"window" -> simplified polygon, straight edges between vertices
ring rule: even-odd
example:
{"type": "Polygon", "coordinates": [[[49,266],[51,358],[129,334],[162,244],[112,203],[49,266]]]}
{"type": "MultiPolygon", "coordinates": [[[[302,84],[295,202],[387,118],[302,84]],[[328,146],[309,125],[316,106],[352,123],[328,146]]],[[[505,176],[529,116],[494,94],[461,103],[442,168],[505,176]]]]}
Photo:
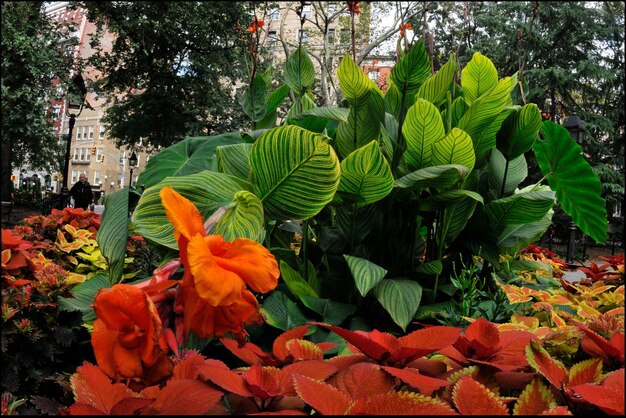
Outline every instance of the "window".
{"type": "Polygon", "coordinates": [[[308,5],[304,5],[302,11],[302,17],[310,17],[311,15],[311,6],[309,3],[308,5]]]}
{"type": "Polygon", "coordinates": [[[280,9],[277,7],[273,7],[270,11],[269,16],[269,20],[274,21],[279,20],[280,14],[280,9]]]}
{"type": "Polygon", "coordinates": [[[61,109],[59,105],[55,105],[53,108],[53,118],[54,120],[58,120],[60,115],[60,111],[61,109]]]}
{"type": "Polygon", "coordinates": [[[269,45],[274,45],[277,41],[278,40],[276,31],[275,30],[272,30],[268,31],[268,38],[267,40],[269,45]]]}
{"type": "Polygon", "coordinates": [[[80,140],[82,138],[81,127],[76,127],[76,140],[80,140]]]}
{"type": "Polygon", "coordinates": [[[58,98],[62,98],[64,93],[62,85],[58,85],[56,88],[56,92],[55,93],[58,98]]]}
{"type": "Polygon", "coordinates": [[[86,149],[84,148],[80,148],[80,152],[79,161],[84,161],[85,159],[85,153],[86,149]]]}
{"type": "Polygon", "coordinates": [[[103,148],[99,147],[97,148],[96,159],[98,161],[103,161],[104,159],[104,153],[103,148]]]}
{"type": "Polygon", "coordinates": [[[94,171],[93,184],[97,186],[97,185],[101,184],[100,175],[98,171],[94,171]]]}
{"type": "Polygon", "coordinates": [[[93,139],[94,135],[94,126],[90,126],[89,129],[89,139],[93,139]]]}
{"type": "Polygon", "coordinates": [[[86,151],[86,161],[90,161],[91,155],[91,148],[87,148],[85,149],[86,151]]]}
{"type": "Polygon", "coordinates": [[[126,153],[125,151],[120,153],[119,162],[119,164],[124,165],[126,157],[126,153]]]}
{"type": "Polygon", "coordinates": [[[104,139],[105,133],[105,127],[101,125],[100,128],[99,135],[99,139],[104,139]]]}
{"type": "Polygon", "coordinates": [[[368,76],[370,80],[377,82],[379,79],[379,70],[375,69],[377,70],[373,70],[369,71],[368,76]]]}
{"type": "Polygon", "coordinates": [[[135,168],[138,168],[140,165],[141,156],[140,154],[135,156],[137,156],[137,162],[135,168]]]}
{"type": "Polygon", "coordinates": [[[73,161],[77,161],[78,157],[78,148],[74,148],[73,161]]]}
{"type": "Polygon", "coordinates": [[[309,30],[304,29],[302,30],[298,30],[298,35],[300,39],[301,37],[301,41],[304,45],[304,43],[308,43],[309,38],[308,31],[309,30]]]}
{"type": "Polygon", "coordinates": [[[347,29],[341,29],[340,32],[340,43],[344,44],[350,42],[350,31],[347,29]]]}
{"type": "Polygon", "coordinates": [[[76,182],[78,179],[78,171],[74,170],[72,170],[72,174],[71,181],[72,184],[76,182]]]}
{"type": "Polygon", "coordinates": [[[336,12],[337,10],[337,6],[338,5],[330,3],[332,4],[328,4],[327,9],[327,14],[332,14],[336,12]]]}
{"type": "Polygon", "coordinates": [[[328,38],[328,40],[331,44],[335,42],[335,29],[328,29],[328,34],[327,32],[328,38]]]}

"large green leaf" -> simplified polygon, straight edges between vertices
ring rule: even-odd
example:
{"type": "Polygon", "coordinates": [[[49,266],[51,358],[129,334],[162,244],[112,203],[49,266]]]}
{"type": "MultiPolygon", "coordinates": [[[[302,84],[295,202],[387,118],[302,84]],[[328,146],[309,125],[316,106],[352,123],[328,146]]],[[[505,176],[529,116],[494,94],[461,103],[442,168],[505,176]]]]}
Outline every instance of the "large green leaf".
{"type": "Polygon", "coordinates": [[[432,151],[432,144],[444,137],[445,132],[441,116],[437,108],[433,104],[426,100],[422,99],[417,99],[416,103],[408,109],[402,128],[402,132],[405,139],[407,148],[403,156],[410,170],[416,170],[431,165],[432,151]]]}
{"type": "Polygon", "coordinates": [[[206,171],[183,177],[169,177],[158,184],[147,189],[143,193],[131,218],[131,229],[145,238],[157,243],[175,249],[179,249],[173,234],[173,227],[167,218],[159,194],[161,189],[167,185],[171,186],[176,191],[188,199],[197,207],[204,219],[213,214],[219,207],[226,206],[231,203],[235,194],[242,190],[250,190],[251,186],[243,180],[223,173],[206,171]]]}
{"type": "Polygon", "coordinates": [[[215,149],[216,153],[218,165],[218,170],[223,173],[232,175],[244,179],[248,178],[250,169],[249,164],[248,157],[252,144],[246,143],[237,144],[220,146],[215,149]]]}
{"type": "Polygon", "coordinates": [[[137,183],[146,188],[153,186],[169,176],[184,176],[197,173],[203,170],[217,171],[217,158],[215,154],[216,146],[234,144],[243,142],[240,132],[231,132],[215,136],[203,137],[190,137],[163,150],[151,158],[146,165],[145,169],[139,176],[137,183]]]}
{"type": "Polygon", "coordinates": [[[324,323],[331,325],[340,325],[347,317],[355,312],[357,307],[354,305],[337,302],[329,299],[324,299],[317,297],[306,295],[300,297],[305,306],[322,316],[324,323]]]}
{"type": "Polygon", "coordinates": [[[504,196],[511,194],[527,176],[527,163],[524,155],[519,156],[508,163],[502,154],[498,149],[493,149],[491,153],[488,180],[489,186],[495,196],[500,197],[503,183],[504,182],[504,196]]]}
{"type": "Polygon", "coordinates": [[[264,118],[257,122],[256,129],[271,128],[275,127],[278,113],[277,112],[278,107],[282,104],[290,92],[290,88],[285,84],[283,84],[269,94],[267,101],[267,112],[264,118]]]}
{"type": "Polygon", "coordinates": [[[312,61],[307,52],[303,48],[299,47],[293,54],[289,56],[285,63],[284,71],[285,83],[294,91],[299,95],[302,96],[305,89],[309,88],[314,82],[315,76],[315,72],[312,61]]]}
{"type": "Polygon", "coordinates": [[[476,161],[475,168],[481,168],[488,163],[488,159],[490,156],[490,151],[496,147],[496,135],[505,119],[516,110],[508,107],[501,111],[486,128],[480,131],[476,135],[471,138],[474,144],[474,149],[476,157],[476,161]]]}
{"type": "Polygon", "coordinates": [[[542,237],[546,230],[551,226],[554,210],[550,209],[542,219],[536,222],[528,223],[520,225],[507,225],[497,238],[497,243],[502,252],[508,253],[512,253],[536,241],[542,237]]]}
{"type": "Polygon", "coordinates": [[[470,107],[474,101],[492,89],[498,82],[498,74],[496,69],[491,60],[480,53],[476,52],[461,73],[461,77],[464,99],[470,107]]]}
{"type": "MultiPolygon", "coordinates": [[[[511,97],[510,92],[517,84],[517,74],[511,77],[506,77],[500,80],[491,91],[482,95],[479,99],[475,100],[459,121],[456,127],[464,131],[471,137],[473,141],[480,137],[483,130],[487,129],[504,108],[511,103],[511,97]]],[[[475,148],[478,148],[476,141],[475,148]]]]}
{"type": "Polygon", "coordinates": [[[472,216],[479,202],[484,203],[470,195],[466,195],[460,200],[445,208],[440,228],[436,232],[436,238],[438,243],[448,245],[456,239],[463,230],[472,216]]]}
{"type": "Polygon", "coordinates": [[[241,103],[244,113],[254,121],[256,122],[262,120],[267,113],[268,92],[266,84],[261,74],[257,74],[252,84],[247,86],[247,88],[242,96],[241,103]]]}
{"type": "Polygon", "coordinates": [[[449,207],[449,206],[463,201],[467,198],[471,198],[477,202],[484,203],[481,195],[473,191],[461,189],[459,190],[450,190],[427,197],[423,199],[419,200],[419,209],[425,211],[434,211],[443,209],[449,207]]]}
{"type": "Polygon", "coordinates": [[[523,106],[512,113],[506,118],[496,136],[496,146],[502,153],[507,160],[512,160],[523,154],[531,149],[538,136],[539,130],[541,126],[541,113],[536,105],[531,103],[523,106]]]}
{"type": "Polygon", "coordinates": [[[262,203],[257,196],[248,191],[243,190],[235,193],[232,203],[228,205],[228,209],[222,216],[216,224],[213,233],[223,236],[226,241],[231,241],[237,238],[246,238],[260,242],[263,234],[264,216],[262,203]]]}
{"type": "Polygon", "coordinates": [[[398,91],[402,91],[404,85],[405,89],[417,88],[431,76],[431,67],[429,57],[422,40],[414,44],[409,52],[401,58],[399,62],[393,67],[389,77],[397,87],[398,91]]]}
{"type": "Polygon", "coordinates": [[[126,247],[128,235],[129,188],[124,188],[111,194],[107,194],[104,199],[105,208],[102,217],[101,226],[97,232],[96,239],[103,255],[107,260],[109,268],[108,271],[110,283],[113,284],[118,283],[122,278],[126,253],[126,247]]]}
{"type": "Polygon", "coordinates": [[[475,160],[475,155],[472,140],[467,133],[457,128],[454,128],[442,139],[432,144],[432,151],[431,164],[436,166],[450,164],[465,165],[470,171],[474,168],[475,160]]]}
{"type": "Polygon", "coordinates": [[[408,174],[394,181],[394,187],[405,188],[425,188],[429,187],[441,189],[446,189],[461,183],[465,176],[469,173],[469,169],[463,165],[441,165],[423,168],[408,174]]]}
{"type": "Polygon", "coordinates": [[[346,54],[342,60],[339,66],[337,73],[340,89],[348,101],[352,104],[357,104],[367,100],[370,93],[370,85],[371,81],[358,66],[353,61],[349,54],[346,54]]]}
{"type": "Polygon", "coordinates": [[[260,308],[260,312],[265,322],[270,325],[284,331],[287,331],[299,326],[305,325],[312,320],[305,317],[296,304],[289,297],[279,290],[275,290],[269,295],[260,308]]]}
{"type": "Polygon", "coordinates": [[[58,297],[59,309],[65,311],[80,311],[82,314],[82,321],[87,324],[91,324],[96,319],[96,315],[93,309],[93,303],[96,295],[100,289],[110,287],[109,278],[105,272],[99,272],[84,282],[73,287],[71,291],[73,297],[58,297]]]}
{"type": "Polygon", "coordinates": [[[605,201],[601,196],[601,183],[589,164],[583,157],[581,146],[574,142],[565,128],[550,121],[544,121],[541,130],[545,136],[545,140],[538,140],[533,147],[540,169],[547,178],[550,186],[556,193],[557,199],[566,213],[571,216],[575,224],[586,234],[599,243],[605,243],[608,235],[608,222],[605,201]]]}
{"type": "Polygon", "coordinates": [[[363,206],[380,200],[389,194],[393,188],[394,182],[390,167],[380,151],[376,141],[371,141],[370,143],[356,150],[346,157],[341,163],[341,177],[338,191],[351,194],[359,197],[358,207],[363,206]]]}
{"type": "Polygon", "coordinates": [[[282,259],[280,262],[280,268],[281,276],[286,284],[290,292],[295,296],[299,298],[306,295],[311,296],[318,297],[318,295],[315,291],[303,277],[295,270],[285,262],[282,259]]]}
{"type": "Polygon", "coordinates": [[[337,157],[326,136],[317,134],[295,126],[284,126],[269,130],[256,140],[252,148],[249,157],[252,181],[255,194],[262,200],[267,216],[279,220],[287,220],[306,219],[319,213],[325,205],[331,201],[337,189],[340,179],[340,166],[337,157]]]}
{"type": "Polygon", "coordinates": [[[315,116],[327,119],[332,120],[347,122],[350,110],[345,108],[329,107],[318,107],[305,111],[300,114],[293,117],[293,119],[302,119],[308,116],[315,116]]]}
{"type": "Polygon", "coordinates": [[[422,294],[422,288],[417,282],[409,280],[397,279],[385,279],[378,283],[372,292],[383,307],[390,315],[394,322],[401,327],[404,332],[415,315],[420,305],[422,294]]]}
{"type": "Polygon", "coordinates": [[[526,224],[540,221],[553,206],[555,199],[554,192],[543,189],[531,190],[533,185],[521,190],[516,190],[516,193],[511,196],[493,201],[485,205],[484,209],[491,222],[492,227],[494,231],[498,231],[505,226],[512,225],[526,224]]]}
{"type": "Polygon", "coordinates": [[[347,122],[342,121],[337,125],[336,142],[337,148],[342,156],[345,157],[355,150],[365,145],[371,141],[378,139],[381,127],[385,117],[384,108],[384,100],[377,87],[371,89],[368,96],[356,105],[351,104],[347,122]]]}
{"type": "Polygon", "coordinates": [[[442,66],[440,70],[436,74],[425,81],[420,87],[416,95],[416,99],[421,98],[430,102],[437,106],[441,105],[446,99],[446,94],[449,90],[452,83],[457,72],[458,67],[455,53],[452,53],[448,62],[442,66]]]}
{"type": "Polygon", "coordinates": [[[364,296],[382,280],[387,273],[387,270],[365,259],[348,255],[343,255],[349,267],[355,282],[355,284],[361,295],[364,296]]]}
{"type": "Polygon", "coordinates": [[[376,218],[377,212],[375,205],[370,205],[359,208],[355,208],[352,204],[350,207],[344,206],[340,206],[336,208],[336,216],[337,224],[350,242],[357,246],[371,231],[376,218]]]}

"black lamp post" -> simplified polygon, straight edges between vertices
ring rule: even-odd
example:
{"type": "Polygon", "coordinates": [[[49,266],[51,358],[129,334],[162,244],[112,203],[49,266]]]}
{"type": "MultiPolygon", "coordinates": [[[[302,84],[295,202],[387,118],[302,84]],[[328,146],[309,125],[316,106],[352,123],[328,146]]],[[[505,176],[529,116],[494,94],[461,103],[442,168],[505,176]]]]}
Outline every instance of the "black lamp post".
{"type": "Polygon", "coordinates": [[[129,186],[130,187],[132,187],[133,177],[133,170],[137,165],[138,159],[134,151],[129,158],[130,175],[129,186]]]}
{"type": "Polygon", "coordinates": [[[72,134],[75,123],[75,119],[81,114],[87,91],[82,75],[78,74],[73,78],[73,82],[66,97],[67,105],[65,113],[69,118],[69,128],[66,146],[66,150],[64,159],[63,178],[63,184],[61,190],[60,209],[66,208],[69,203],[69,199],[68,176],[72,134]],[[70,110],[78,110],[74,113],[70,112],[70,110]]]}
{"type": "MultiPolygon", "coordinates": [[[[586,130],[585,125],[576,113],[572,113],[565,121],[563,125],[569,132],[573,140],[578,144],[582,146],[583,140],[586,130]]],[[[575,246],[576,232],[577,228],[573,221],[570,218],[570,223],[568,228],[569,232],[566,259],[566,263],[573,264],[573,260],[575,251],[575,246]]]]}

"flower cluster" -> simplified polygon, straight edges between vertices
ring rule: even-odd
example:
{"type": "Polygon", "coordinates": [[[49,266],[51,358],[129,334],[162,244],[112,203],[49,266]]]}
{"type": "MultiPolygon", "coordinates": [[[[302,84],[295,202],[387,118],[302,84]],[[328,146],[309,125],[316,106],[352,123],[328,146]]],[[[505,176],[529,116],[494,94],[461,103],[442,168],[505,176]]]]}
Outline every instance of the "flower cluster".
{"type": "Polygon", "coordinates": [[[406,30],[412,30],[412,24],[410,23],[405,23],[407,24],[400,23],[399,28],[400,33],[400,37],[405,37],[406,35],[406,30]]]}
{"type": "Polygon", "coordinates": [[[253,19],[252,23],[247,29],[248,32],[252,33],[264,26],[264,21],[259,19],[255,16],[253,19]]]}
{"type": "Polygon", "coordinates": [[[360,14],[359,3],[358,1],[347,1],[347,6],[348,12],[350,12],[352,14],[360,14]]]}

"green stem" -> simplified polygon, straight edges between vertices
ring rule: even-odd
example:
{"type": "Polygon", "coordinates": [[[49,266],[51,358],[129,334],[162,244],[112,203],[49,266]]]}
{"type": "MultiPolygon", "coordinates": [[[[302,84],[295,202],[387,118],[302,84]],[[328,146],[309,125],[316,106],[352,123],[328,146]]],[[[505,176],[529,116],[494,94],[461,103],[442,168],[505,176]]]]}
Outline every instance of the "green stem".
{"type": "Polygon", "coordinates": [[[392,162],[392,169],[395,175],[400,158],[404,150],[404,140],[402,134],[402,128],[404,121],[405,117],[404,112],[404,101],[405,101],[407,86],[405,81],[402,86],[402,91],[400,107],[399,116],[399,121],[396,142],[396,148],[393,155],[392,162]]]}
{"type": "Polygon", "coordinates": [[[503,178],[500,195],[500,198],[502,198],[504,194],[505,190],[506,180],[508,172],[509,162],[509,161],[507,158],[506,160],[503,178]]]}

